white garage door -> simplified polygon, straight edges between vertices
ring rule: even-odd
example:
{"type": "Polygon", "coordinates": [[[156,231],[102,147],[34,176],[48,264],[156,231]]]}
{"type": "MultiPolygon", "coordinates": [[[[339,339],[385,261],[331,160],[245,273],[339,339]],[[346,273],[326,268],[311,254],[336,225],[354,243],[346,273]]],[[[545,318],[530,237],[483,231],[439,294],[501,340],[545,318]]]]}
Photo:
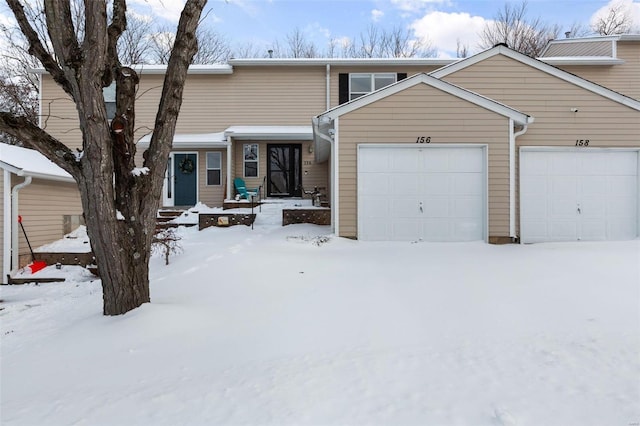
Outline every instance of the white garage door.
{"type": "Polygon", "coordinates": [[[485,147],[400,146],[359,145],[358,150],[358,238],[363,240],[436,241],[471,241],[484,239],[486,178],[485,173],[485,147]]]}
{"type": "Polygon", "coordinates": [[[521,242],[596,240],[623,240],[636,238],[638,234],[638,152],[586,149],[582,151],[521,151],[521,242]]]}

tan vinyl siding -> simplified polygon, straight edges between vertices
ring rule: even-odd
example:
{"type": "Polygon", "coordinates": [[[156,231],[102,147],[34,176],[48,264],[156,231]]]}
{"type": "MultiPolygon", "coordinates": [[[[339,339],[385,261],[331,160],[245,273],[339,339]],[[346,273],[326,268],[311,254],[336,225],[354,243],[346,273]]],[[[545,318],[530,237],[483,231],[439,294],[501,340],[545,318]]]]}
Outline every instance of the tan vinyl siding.
{"type": "Polygon", "coordinates": [[[364,143],[393,143],[414,144],[418,136],[429,136],[434,144],[461,143],[486,144],[488,148],[488,162],[489,236],[509,236],[509,169],[508,165],[509,119],[426,85],[418,85],[339,117],[339,224],[338,235],[346,237],[357,237],[357,145],[364,143]]]}
{"type": "MultiPolygon", "coordinates": [[[[63,223],[64,215],[82,215],[82,209],[79,192],[75,183],[66,183],[36,179],[33,179],[33,183],[19,191],[19,213],[23,219],[23,223],[32,246],[34,250],[43,245],[58,240],[64,236],[64,228],[63,223]]],[[[19,252],[22,266],[30,261],[29,249],[23,234],[19,228],[19,252]]]]}
{"type": "Polygon", "coordinates": [[[227,174],[227,156],[226,149],[207,149],[207,150],[198,150],[198,174],[199,188],[198,192],[199,196],[199,201],[210,207],[222,207],[226,192],[227,174]],[[221,185],[207,185],[207,175],[206,158],[208,152],[221,152],[221,185]]]}
{"type": "MultiPolygon", "coordinates": [[[[3,204],[3,206],[0,210],[0,262],[3,262],[4,257],[4,240],[5,236],[4,232],[4,194],[4,170],[0,168],[0,199],[3,204]]],[[[8,273],[10,271],[3,271],[3,275],[0,279],[0,283],[4,283],[6,278],[4,272],[8,273]]],[[[8,211],[7,214],[11,214],[8,211]]]]}
{"type": "Polygon", "coordinates": [[[638,146],[640,142],[640,112],[553,76],[506,57],[502,56],[494,56],[443,78],[445,80],[506,104],[534,117],[535,121],[524,136],[518,138],[518,145],[565,146],[575,146],[575,139],[590,139],[591,146],[597,147],[616,146],[638,146]],[[578,112],[572,112],[571,108],[577,108],[578,112]]]}
{"type": "Polygon", "coordinates": [[[559,66],[559,68],[601,85],[635,99],[640,100],[640,42],[617,42],[617,57],[624,60],[624,64],[608,66],[571,66],[569,65],[559,66]]]}
{"type": "MultiPolygon", "coordinates": [[[[233,165],[236,173],[231,178],[240,177],[244,179],[248,188],[256,188],[263,184],[267,173],[267,146],[270,144],[301,144],[302,178],[302,185],[306,191],[310,191],[315,187],[323,188],[322,193],[326,195],[329,188],[328,175],[328,162],[320,163],[316,163],[314,159],[314,154],[309,152],[309,148],[313,143],[310,141],[234,141],[234,158],[233,165]],[[244,177],[243,148],[243,144],[257,144],[259,145],[259,154],[258,177],[254,178],[250,178],[244,177]],[[304,164],[308,162],[311,164],[304,164]]],[[[265,197],[267,189],[265,185],[262,192],[265,197]]],[[[232,188],[233,193],[229,198],[235,197],[235,188],[232,188]]]]}
{"type": "MultiPolygon", "coordinates": [[[[516,61],[502,56],[494,56],[443,78],[443,79],[509,105],[534,117],[536,121],[528,127],[528,131],[516,140],[516,155],[520,146],[549,146],[574,148],[577,139],[589,139],[589,147],[640,147],[640,112],[516,61]],[[571,108],[577,108],[579,112],[572,112],[571,108]]],[[[519,174],[516,174],[516,191],[519,191],[519,174]]],[[[517,203],[516,213],[519,218],[519,207],[517,203]]],[[[520,158],[516,157],[516,167],[520,158]]]]}
{"type": "MultiPolygon", "coordinates": [[[[231,75],[189,75],[185,86],[183,101],[175,133],[200,133],[219,132],[233,125],[310,125],[311,117],[325,110],[325,69],[321,67],[237,67],[231,75]]],[[[69,98],[53,81],[49,75],[43,75],[43,123],[51,134],[70,146],[81,147],[81,139],[75,107],[69,98]],[[54,112],[52,116],[48,115],[49,105],[54,112]]],[[[136,139],[150,133],[153,126],[164,79],[164,75],[141,74],[136,111],[136,139]]]]}
{"type": "Polygon", "coordinates": [[[544,57],[564,57],[587,56],[598,56],[613,57],[613,45],[614,41],[608,40],[610,41],[574,42],[569,42],[555,43],[551,45],[544,55],[544,57]]]}
{"type": "MultiPolygon", "coordinates": [[[[331,66],[330,83],[330,89],[331,107],[339,106],[339,74],[360,73],[406,73],[408,77],[423,72],[428,73],[440,68],[440,66],[381,66],[361,67],[352,66],[348,67],[342,66],[331,66]]],[[[313,115],[317,115],[322,112],[323,112],[325,108],[322,110],[313,115]]]]}

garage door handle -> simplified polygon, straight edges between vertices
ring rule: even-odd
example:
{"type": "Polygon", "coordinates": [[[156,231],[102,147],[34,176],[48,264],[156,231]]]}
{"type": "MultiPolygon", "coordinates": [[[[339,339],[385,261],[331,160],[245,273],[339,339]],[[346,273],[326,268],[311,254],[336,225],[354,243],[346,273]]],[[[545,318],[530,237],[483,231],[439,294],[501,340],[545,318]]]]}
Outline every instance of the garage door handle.
{"type": "Polygon", "coordinates": [[[581,209],[579,206],[577,209],[577,213],[580,214],[581,214],[581,209]]]}
{"type": "Polygon", "coordinates": [[[420,201],[419,208],[420,212],[423,213],[422,201],[421,203],[420,201]]]}

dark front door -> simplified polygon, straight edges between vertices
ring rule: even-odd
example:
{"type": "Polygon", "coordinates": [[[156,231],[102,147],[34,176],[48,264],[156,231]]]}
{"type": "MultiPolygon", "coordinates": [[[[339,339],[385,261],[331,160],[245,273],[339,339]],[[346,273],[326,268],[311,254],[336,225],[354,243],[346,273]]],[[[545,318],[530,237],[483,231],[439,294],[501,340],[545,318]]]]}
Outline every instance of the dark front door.
{"type": "Polygon", "coordinates": [[[197,200],[197,154],[184,154],[176,153],[174,156],[174,165],[173,169],[174,181],[174,206],[192,206],[196,204],[197,200]]]}
{"type": "Polygon", "coordinates": [[[267,173],[267,195],[271,197],[301,197],[301,144],[268,144],[268,150],[267,173]]]}

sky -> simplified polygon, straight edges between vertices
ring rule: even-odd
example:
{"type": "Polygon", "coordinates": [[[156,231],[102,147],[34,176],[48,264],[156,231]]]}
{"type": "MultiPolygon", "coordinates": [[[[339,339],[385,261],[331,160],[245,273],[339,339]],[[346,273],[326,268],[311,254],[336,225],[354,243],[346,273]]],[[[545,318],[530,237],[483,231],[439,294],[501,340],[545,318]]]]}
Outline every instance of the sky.
{"type": "MultiPolygon", "coordinates": [[[[287,35],[297,29],[321,51],[325,51],[331,40],[341,41],[355,38],[372,26],[388,29],[400,28],[408,32],[413,38],[427,41],[439,57],[455,57],[458,40],[461,46],[466,46],[471,54],[481,50],[478,45],[478,34],[487,22],[491,21],[505,5],[505,0],[209,0],[201,24],[224,36],[235,50],[250,45],[255,56],[265,56],[277,40],[283,46],[287,35]]],[[[539,18],[548,24],[559,24],[562,29],[561,36],[576,22],[588,27],[592,20],[614,3],[623,3],[631,12],[634,18],[635,33],[640,33],[640,0],[528,0],[528,15],[530,19],[539,18]]],[[[171,27],[176,25],[185,0],[128,0],[128,10],[140,16],[171,27]]],[[[0,23],[9,21],[10,12],[3,3],[0,7],[0,23]]],[[[521,5],[521,0],[513,0],[513,5],[521,5]]]]}
{"type": "MultiPolygon", "coordinates": [[[[294,29],[298,29],[321,49],[325,49],[330,39],[354,38],[374,25],[388,29],[399,27],[408,31],[415,37],[429,40],[441,57],[455,55],[457,40],[474,52],[478,50],[478,33],[504,6],[505,0],[209,0],[203,24],[214,29],[229,39],[233,45],[252,44],[259,51],[267,51],[274,40],[283,41],[294,29]]],[[[586,26],[609,5],[615,2],[622,2],[633,11],[635,27],[640,31],[640,0],[528,0],[528,16],[533,19],[539,17],[545,22],[562,25],[563,32],[574,23],[581,23],[586,26]]],[[[151,15],[176,23],[182,4],[181,0],[130,0],[129,5],[141,14],[151,15]]]]}

